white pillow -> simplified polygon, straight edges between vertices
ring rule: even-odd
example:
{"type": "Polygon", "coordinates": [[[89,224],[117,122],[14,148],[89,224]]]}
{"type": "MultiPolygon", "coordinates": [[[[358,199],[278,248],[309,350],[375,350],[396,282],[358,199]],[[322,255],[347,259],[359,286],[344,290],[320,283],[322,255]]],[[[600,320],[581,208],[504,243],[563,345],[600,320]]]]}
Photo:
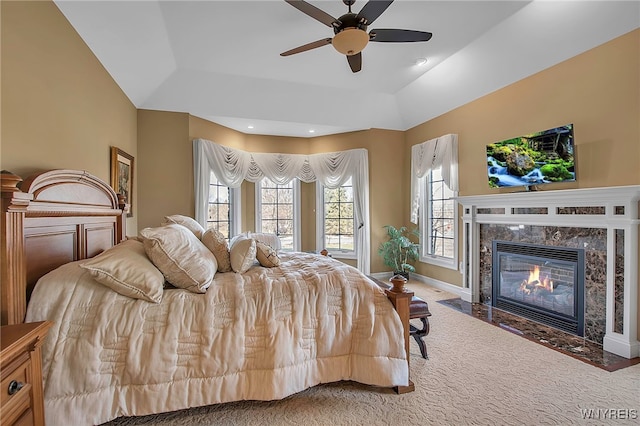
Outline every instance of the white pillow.
{"type": "Polygon", "coordinates": [[[88,271],[96,281],[125,296],[157,303],[161,301],[163,294],[164,279],[163,275],[153,264],[147,256],[142,242],[134,239],[128,239],[79,265],[88,271]]]}
{"type": "Polygon", "coordinates": [[[227,241],[222,233],[214,229],[209,229],[203,233],[201,240],[206,247],[214,254],[218,263],[218,272],[227,272],[232,271],[230,259],[229,246],[227,241]]]}
{"type": "Polygon", "coordinates": [[[274,233],[249,233],[249,237],[254,239],[259,242],[266,244],[273,248],[276,252],[280,251],[281,247],[281,241],[279,237],[274,233]]]}
{"type": "Polygon", "coordinates": [[[243,237],[235,238],[230,249],[230,259],[232,270],[237,273],[244,273],[256,262],[256,243],[253,239],[242,236],[243,237]]]}
{"type": "Polygon", "coordinates": [[[202,239],[202,234],[206,231],[196,220],[190,217],[176,214],[177,215],[165,216],[165,217],[161,224],[163,226],[170,224],[178,224],[184,226],[190,230],[198,239],[202,239]]]}
{"type": "Polygon", "coordinates": [[[146,254],[170,283],[177,287],[183,288],[196,293],[204,293],[211,284],[217,269],[217,262],[215,257],[199,239],[186,227],[176,224],[170,224],[165,226],[154,228],[146,228],[140,231],[146,254]]]}
{"type": "Polygon", "coordinates": [[[275,267],[280,265],[280,259],[275,249],[268,245],[257,240],[256,245],[256,258],[262,267],[275,267]]]}
{"type": "Polygon", "coordinates": [[[230,248],[234,243],[236,240],[241,239],[245,239],[250,238],[249,233],[250,232],[243,232],[245,233],[241,233],[230,238],[229,245],[230,248]]]}

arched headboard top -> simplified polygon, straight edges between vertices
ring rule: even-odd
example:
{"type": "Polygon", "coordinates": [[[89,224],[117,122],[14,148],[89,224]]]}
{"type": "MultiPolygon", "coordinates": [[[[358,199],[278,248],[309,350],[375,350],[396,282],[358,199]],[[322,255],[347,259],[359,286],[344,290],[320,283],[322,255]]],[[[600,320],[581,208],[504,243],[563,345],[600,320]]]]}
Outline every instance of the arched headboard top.
{"type": "Polygon", "coordinates": [[[119,207],[118,196],[112,188],[100,179],[86,171],[63,169],[46,171],[29,176],[20,186],[21,191],[32,194],[33,198],[28,208],[27,213],[64,211],[69,213],[76,212],[83,215],[112,215],[119,207]]]}

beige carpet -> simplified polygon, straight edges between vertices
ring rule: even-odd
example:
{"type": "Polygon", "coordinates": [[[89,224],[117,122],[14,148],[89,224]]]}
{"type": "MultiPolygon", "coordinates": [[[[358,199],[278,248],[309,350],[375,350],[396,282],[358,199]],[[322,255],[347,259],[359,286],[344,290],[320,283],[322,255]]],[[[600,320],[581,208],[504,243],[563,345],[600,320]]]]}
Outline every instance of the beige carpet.
{"type": "Polygon", "coordinates": [[[409,287],[428,302],[431,312],[431,332],[426,339],[430,360],[422,359],[417,345],[412,338],[411,357],[411,375],[417,389],[413,393],[397,395],[390,390],[370,387],[350,382],[335,383],[317,386],[279,401],[229,403],[152,416],[118,419],[107,424],[111,426],[156,425],[380,425],[572,425],[576,424],[597,425],[605,424],[620,425],[640,424],[640,364],[613,372],[609,372],[535,343],[435,302],[456,296],[418,283],[410,283],[409,287]]]}

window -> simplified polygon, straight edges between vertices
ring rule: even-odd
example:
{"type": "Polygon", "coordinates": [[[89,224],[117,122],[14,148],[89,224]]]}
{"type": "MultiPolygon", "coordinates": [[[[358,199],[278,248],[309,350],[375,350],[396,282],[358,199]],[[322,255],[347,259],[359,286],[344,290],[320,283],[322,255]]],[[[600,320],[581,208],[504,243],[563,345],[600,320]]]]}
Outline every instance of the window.
{"type": "Polygon", "coordinates": [[[457,203],[454,198],[456,194],[445,183],[441,174],[441,168],[435,168],[423,178],[421,185],[422,193],[421,198],[424,202],[421,207],[421,237],[422,252],[421,261],[457,270],[457,203]]]}
{"type": "Polygon", "coordinates": [[[207,228],[214,228],[223,234],[226,239],[230,239],[233,235],[237,234],[237,228],[239,228],[239,220],[236,215],[239,213],[240,209],[238,204],[240,199],[239,193],[239,189],[230,188],[219,182],[214,173],[211,173],[210,178],[207,226],[207,228]]]}
{"type": "Polygon", "coordinates": [[[256,218],[256,232],[274,233],[279,236],[283,250],[293,250],[298,251],[300,246],[299,239],[299,233],[297,230],[298,204],[299,182],[295,179],[284,185],[277,184],[267,178],[264,178],[256,184],[256,209],[257,213],[256,218]]]}
{"type": "Polygon", "coordinates": [[[320,233],[318,240],[321,246],[338,257],[348,258],[355,257],[356,251],[355,243],[354,198],[352,180],[350,177],[343,185],[334,189],[330,189],[319,185],[320,198],[318,204],[323,207],[319,210],[320,216],[318,221],[320,233]]]}

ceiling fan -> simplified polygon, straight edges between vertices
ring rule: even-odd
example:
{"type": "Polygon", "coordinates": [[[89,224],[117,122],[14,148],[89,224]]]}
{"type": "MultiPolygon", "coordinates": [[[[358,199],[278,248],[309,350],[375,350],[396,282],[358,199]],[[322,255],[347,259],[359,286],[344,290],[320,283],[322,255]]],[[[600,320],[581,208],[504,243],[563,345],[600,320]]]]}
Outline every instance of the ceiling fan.
{"type": "Polygon", "coordinates": [[[348,12],[336,19],[327,13],[303,0],[284,0],[288,3],[307,15],[332,28],[335,34],[333,38],[326,38],[291,49],[280,54],[282,56],[288,56],[331,44],[339,52],[346,55],[351,70],[355,73],[360,71],[362,67],[362,51],[370,41],[377,42],[414,42],[427,41],[431,39],[433,33],[413,30],[393,29],[377,29],[366,32],[368,26],[374,22],[390,5],[394,0],[369,0],[357,14],[352,12],[351,7],[356,0],[343,0],[344,4],[348,6],[348,12]]]}

